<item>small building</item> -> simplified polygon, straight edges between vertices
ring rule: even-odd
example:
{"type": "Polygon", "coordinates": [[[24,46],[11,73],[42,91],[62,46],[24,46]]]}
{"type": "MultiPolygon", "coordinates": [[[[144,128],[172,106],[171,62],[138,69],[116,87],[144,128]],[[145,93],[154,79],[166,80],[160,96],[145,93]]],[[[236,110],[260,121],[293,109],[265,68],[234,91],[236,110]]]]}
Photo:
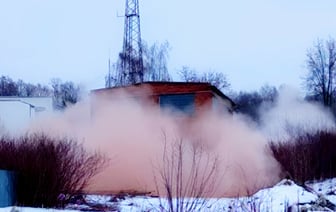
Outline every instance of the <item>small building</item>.
{"type": "Polygon", "coordinates": [[[53,111],[52,97],[20,97],[12,96],[8,97],[0,96],[0,132],[3,128],[7,131],[12,132],[16,132],[21,129],[27,126],[32,119],[44,113],[51,112],[53,111]]]}
{"type": "Polygon", "coordinates": [[[128,86],[116,87],[99,89],[91,91],[91,95],[95,98],[114,99],[124,95],[130,98],[133,98],[138,101],[150,102],[160,106],[160,108],[168,108],[192,116],[205,109],[208,109],[232,113],[235,107],[235,103],[214,86],[209,83],[191,82],[144,82],[128,86]]]}

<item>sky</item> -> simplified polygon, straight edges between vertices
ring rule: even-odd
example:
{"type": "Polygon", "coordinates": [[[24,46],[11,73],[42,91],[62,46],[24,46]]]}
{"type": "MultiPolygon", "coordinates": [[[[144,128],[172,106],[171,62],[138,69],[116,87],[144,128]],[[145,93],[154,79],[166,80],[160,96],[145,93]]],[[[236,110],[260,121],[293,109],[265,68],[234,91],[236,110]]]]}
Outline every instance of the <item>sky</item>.
{"type": "MultiPolygon", "coordinates": [[[[221,0],[139,0],[141,21],[141,36],[148,44],[169,42],[171,49],[169,53],[168,69],[177,80],[177,72],[184,66],[188,66],[200,72],[215,71],[224,73],[231,84],[231,88],[236,91],[247,91],[256,90],[265,84],[277,86],[286,84],[302,88],[302,77],[306,74],[305,63],[307,49],[311,48],[318,38],[327,39],[331,37],[336,38],[336,0],[280,0],[237,0],[233,1],[221,0]]],[[[122,48],[124,20],[125,0],[0,0],[0,75],[9,76],[15,80],[22,79],[27,82],[48,84],[51,78],[58,78],[84,84],[88,89],[104,88],[104,77],[108,71],[108,60],[115,61],[122,48]]]]}

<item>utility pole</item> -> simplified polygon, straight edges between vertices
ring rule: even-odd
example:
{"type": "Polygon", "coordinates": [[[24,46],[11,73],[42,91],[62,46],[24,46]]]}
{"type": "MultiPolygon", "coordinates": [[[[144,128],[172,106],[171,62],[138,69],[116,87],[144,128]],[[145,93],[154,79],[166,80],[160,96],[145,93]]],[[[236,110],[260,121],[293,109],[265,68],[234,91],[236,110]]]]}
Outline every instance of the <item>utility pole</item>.
{"type": "Polygon", "coordinates": [[[111,79],[112,75],[111,77],[111,66],[110,59],[109,57],[108,64],[108,77],[107,81],[106,85],[107,83],[106,87],[110,88],[112,86],[111,79]]]}
{"type": "Polygon", "coordinates": [[[144,70],[142,54],[142,46],[141,39],[140,24],[139,5],[138,0],[126,0],[125,11],[124,35],[123,42],[123,49],[119,56],[121,61],[121,65],[120,69],[117,74],[121,85],[128,85],[143,82],[144,70]]]}

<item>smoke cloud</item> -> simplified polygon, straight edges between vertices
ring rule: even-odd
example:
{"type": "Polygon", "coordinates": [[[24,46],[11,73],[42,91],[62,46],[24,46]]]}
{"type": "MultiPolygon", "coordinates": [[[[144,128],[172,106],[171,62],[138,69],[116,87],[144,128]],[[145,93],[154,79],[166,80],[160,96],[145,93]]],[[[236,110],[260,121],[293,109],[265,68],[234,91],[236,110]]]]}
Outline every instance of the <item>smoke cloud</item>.
{"type": "MultiPolygon", "coordinates": [[[[32,123],[29,128],[30,132],[42,131],[53,136],[67,136],[75,138],[93,151],[100,151],[108,156],[110,160],[109,166],[93,179],[87,189],[93,192],[146,191],[152,192],[156,190],[156,184],[153,179],[160,176],[160,168],[165,165],[162,159],[164,148],[164,136],[169,146],[181,138],[190,145],[196,140],[203,143],[208,154],[217,156],[219,160],[215,196],[236,196],[250,194],[263,187],[270,186],[279,180],[280,168],[268,149],[266,137],[259,131],[249,126],[237,115],[218,113],[214,111],[205,111],[195,117],[187,118],[171,111],[163,111],[157,106],[144,102],[140,103],[129,95],[124,94],[114,99],[99,98],[89,99],[79,103],[68,109],[63,113],[42,118],[32,123]]],[[[185,164],[186,169],[190,168],[191,164],[185,164]]]]}
{"type": "MultiPolygon", "coordinates": [[[[148,101],[139,101],[131,95],[124,93],[111,99],[105,97],[97,98],[89,98],[69,108],[61,113],[55,113],[40,117],[29,125],[28,132],[43,132],[53,136],[67,136],[82,142],[90,151],[100,151],[110,159],[108,166],[92,180],[86,189],[91,192],[98,192],[111,193],[121,191],[155,192],[157,183],[160,184],[160,174],[165,164],[163,158],[165,145],[172,146],[176,141],[181,140],[190,146],[198,142],[202,144],[206,153],[218,159],[219,163],[217,168],[215,196],[239,196],[253,193],[261,188],[271,186],[278,181],[281,171],[278,164],[273,157],[268,147],[268,141],[288,139],[301,133],[336,129],[331,113],[318,104],[309,103],[300,98],[296,90],[283,86],[273,107],[262,107],[260,112],[262,123],[261,127],[250,123],[240,114],[225,114],[214,111],[204,111],[193,117],[186,117],[171,110],[163,110],[148,101]]],[[[151,90],[138,91],[137,95],[149,96],[151,90]]],[[[184,164],[183,168],[189,170],[192,166],[190,158],[184,164]]],[[[208,169],[206,161],[201,164],[200,171],[208,169]]],[[[190,152],[184,151],[186,157],[191,157],[190,152]]]]}
{"type": "MultiPolygon", "coordinates": [[[[27,132],[43,132],[51,136],[67,136],[81,142],[91,151],[100,151],[110,159],[108,166],[92,180],[86,189],[92,192],[145,191],[152,192],[156,190],[156,184],[160,182],[160,172],[165,165],[163,159],[165,145],[172,146],[176,141],[183,140],[188,147],[200,142],[206,153],[219,160],[215,196],[236,196],[250,194],[264,187],[270,186],[280,180],[280,167],[273,157],[268,147],[268,141],[294,140],[295,136],[320,131],[334,131],[336,126],[333,114],[325,108],[319,104],[305,101],[296,89],[286,86],[280,88],[278,97],[273,105],[260,107],[260,115],[261,125],[249,122],[242,114],[224,114],[217,111],[204,111],[193,117],[186,117],[172,110],[163,110],[149,101],[136,99],[133,94],[122,93],[112,99],[107,97],[95,98],[88,98],[62,112],[40,116],[29,125],[27,132]],[[159,181],[154,181],[155,176],[159,181]]],[[[191,152],[185,151],[185,155],[189,158],[183,166],[187,170],[191,168],[191,152]]],[[[150,96],[152,92],[148,89],[137,91],[136,96],[150,96]]],[[[5,135],[7,131],[0,119],[0,135],[5,135]]],[[[200,171],[206,170],[208,165],[205,160],[201,165],[200,171]]]]}
{"type": "Polygon", "coordinates": [[[328,110],[318,103],[307,102],[300,94],[298,90],[289,86],[282,86],[279,90],[279,94],[274,106],[267,110],[262,110],[262,106],[260,113],[262,125],[261,128],[262,131],[268,139],[268,140],[279,141],[287,140],[296,136],[304,135],[306,133],[314,133],[318,131],[330,131],[335,130],[335,122],[334,117],[330,110],[328,110]]]}

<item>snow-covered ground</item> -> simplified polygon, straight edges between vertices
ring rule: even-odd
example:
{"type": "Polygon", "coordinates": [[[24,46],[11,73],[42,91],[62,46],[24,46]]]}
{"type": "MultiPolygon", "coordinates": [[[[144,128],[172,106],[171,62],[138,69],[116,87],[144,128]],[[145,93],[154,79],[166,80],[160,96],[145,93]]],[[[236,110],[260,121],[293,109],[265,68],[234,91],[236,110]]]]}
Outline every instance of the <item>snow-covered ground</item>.
{"type": "MultiPolygon", "coordinates": [[[[239,211],[243,212],[248,211],[267,211],[278,212],[286,211],[290,208],[296,212],[298,208],[310,211],[335,211],[336,199],[336,178],[317,182],[307,182],[305,188],[297,185],[293,182],[289,180],[284,180],[273,187],[261,190],[252,196],[248,197],[235,198],[205,199],[204,203],[198,211],[239,211]]],[[[162,207],[167,207],[167,202],[163,199],[153,197],[139,196],[134,197],[126,196],[119,198],[112,196],[89,195],[84,197],[86,204],[83,204],[81,200],[76,204],[69,205],[66,209],[62,210],[20,207],[12,207],[0,208],[0,212],[56,212],[60,211],[67,212],[71,212],[83,210],[88,211],[117,211],[126,212],[149,211],[162,211],[162,207]]],[[[188,203],[195,201],[194,199],[187,199],[188,203]]]]}

